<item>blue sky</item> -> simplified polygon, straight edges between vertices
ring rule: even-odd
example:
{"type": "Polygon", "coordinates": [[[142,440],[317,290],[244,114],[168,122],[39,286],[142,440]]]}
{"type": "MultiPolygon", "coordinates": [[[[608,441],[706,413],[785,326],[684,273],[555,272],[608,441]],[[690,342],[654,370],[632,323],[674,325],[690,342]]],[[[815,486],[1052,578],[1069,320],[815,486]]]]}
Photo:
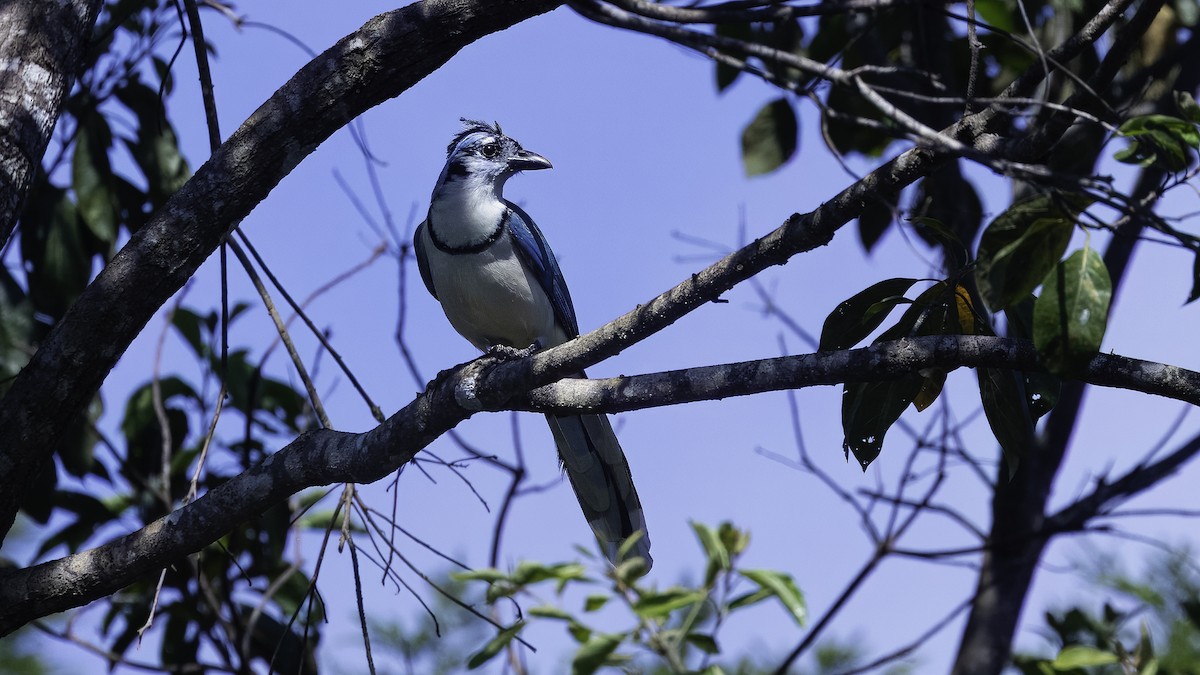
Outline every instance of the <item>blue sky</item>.
{"type": "MultiPolygon", "coordinates": [[[[745,179],[738,152],[741,128],[776,92],[746,75],[723,96],[716,95],[711,63],[665,42],[592,24],[565,8],[474,43],[407,93],[362,116],[391,214],[403,229],[411,213],[423,214],[459,116],[496,120],[526,147],[548,157],[556,168],[511,179],[505,196],[525,206],[550,240],[568,279],[582,330],[588,331],[662,292],[708,262],[694,257],[711,253],[680,240],[676,232],[733,246],[743,212],[748,237],[758,236],[830,198],[853,181],[828,155],[816,132],[813,106],[801,106],[803,134],[797,159],[772,176],[745,179]]],[[[783,569],[795,577],[816,616],[824,612],[870,551],[854,514],[813,478],[765,457],[758,450],[796,456],[786,395],[772,394],[628,413],[615,418],[651,528],[659,584],[699,574],[701,560],[687,521],[732,521],[754,533],[744,566],[783,569]]],[[[360,151],[343,130],[302,163],[241,225],[280,279],[298,299],[367,257],[378,240],[332,178],[339,171],[369,206],[375,209],[360,151]]],[[[393,341],[397,309],[396,263],[385,258],[312,304],[309,311],[388,415],[404,405],[425,385],[409,376],[393,341]]],[[[594,376],[632,374],[780,355],[780,335],[791,353],[810,350],[764,314],[755,293],[742,287],[589,372],[594,376]]],[[[884,277],[930,277],[929,252],[891,232],[871,257],[863,254],[851,224],[829,245],[760,275],[786,311],[814,335],[836,303],[884,277]]],[[[1114,311],[1105,347],[1119,353],[1200,369],[1190,336],[1200,327],[1197,307],[1179,307],[1190,286],[1191,260],[1177,250],[1144,246],[1114,311]]],[[[972,590],[971,571],[896,560],[882,567],[828,635],[857,638],[873,654],[910,642],[972,590]]],[[[402,524],[472,565],[485,566],[493,519],[505,488],[496,471],[476,465],[465,472],[491,505],[492,515],[446,470],[432,470],[436,485],[410,469],[400,479],[402,524]]],[[[1089,475],[1130,466],[1159,436],[1182,407],[1130,393],[1094,390],[1054,501],[1061,504],[1086,488],[1089,475]]],[[[550,435],[538,416],[522,415],[518,422],[533,484],[556,483],[552,489],[519,500],[509,519],[501,560],[566,560],[591,536],[557,467],[550,435]]],[[[212,66],[222,130],[226,136],[309,58],[276,34],[252,28],[238,30],[206,11],[206,32],[218,51],[212,66]]],[[[864,474],[841,452],[840,388],[798,391],[805,445],[847,491],[893,483],[909,445],[901,430],[893,430],[881,459],[864,474]]],[[[292,33],[319,52],[392,3],[329,3],[247,1],[237,11],[292,33]]],[[[408,310],[410,344],[426,377],[475,356],[421,286],[410,268],[408,310]]],[[[358,640],[348,556],[332,556],[321,576],[333,620],[326,639],[345,645],[325,654],[344,672],[358,672],[358,640]]],[[[722,644],[728,652],[786,653],[803,636],[782,610],[767,605],[730,624],[722,644]]],[[[208,153],[190,48],[180,57],[171,107],[186,155],[196,167],[208,153]]],[[[106,384],[110,411],[119,409],[124,393],[146,381],[162,318],[137,340],[106,384]]],[[[317,377],[336,428],[355,431],[373,426],[369,413],[326,359],[317,377]]],[[[942,498],[986,528],[989,494],[967,471],[952,472],[942,498]]],[[[512,456],[510,415],[481,415],[458,427],[468,441],[506,457],[512,456]]],[[[1025,615],[1037,624],[1045,603],[1078,599],[1070,574],[1042,571],[1025,615]]],[[[910,547],[952,548],[972,543],[944,521],[928,516],[907,542],[910,547]]],[[[555,672],[568,647],[560,625],[530,632],[542,652],[530,659],[536,672],[555,672]]],[[[236,324],[232,341],[262,349],[274,336],[266,313],[256,310],[236,324]]],[[[218,271],[215,255],[189,286],[186,305],[207,308],[217,303],[218,271]]],[[[368,593],[368,608],[379,618],[418,616],[418,604],[390,591],[368,593]]],[[[947,385],[961,419],[977,411],[973,373],[957,372],[947,385]]],[[[1197,541],[1194,522],[1155,520],[1132,528],[1171,541],[1197,541]]],[[[958,623],[923,651],[921,672],[943,670],[957,640],[958,623]]],[[[1008,203],[1008,186],[986,172],[971,172],[991,216],[1008,203]]],[[[1196,479],[1195,468],[1137,506],[1193,504],[1185,485],[1196,479]]],[[[994,443],[979,416],[964,435],[974,453],[991,458],[994,443]]],[[[1069,566],[1088,554],[1069,540],[1051,547],[1047,562],[1069,566]]],[[[193,371],[182,344],[171,338],[163,370],[193,371]]],[[[385,512],[392,506],[383,482],[365,489],[368,500],[385,512]]],[[[1096,540],[1099,547],[1127,550],[1135,561],[1148,551],[1117,540],[1096,540]]],[[[243,274],[233,271],[234,296],[253,299],[243,274]]],[[[431,447],[447,459],[462,455],[446,438],[431,447]]],[[[1196,197],[1179,195],[1175,213],[1197,211],[1196,197]]],[[[302,355],[315,353],[315,341],[295,330],[302,355]]],[[[280,354],[273,358],[274,372],[297,382],[280,354]]],[[[309,565],[316,559],[316,540],[301,542],[309,565]]],[[[906,418],[918,429],[930,419],[909,411],[906,418]]],[[[414,559],[437,570],[433,560],[413,550],[414,559]]]]}

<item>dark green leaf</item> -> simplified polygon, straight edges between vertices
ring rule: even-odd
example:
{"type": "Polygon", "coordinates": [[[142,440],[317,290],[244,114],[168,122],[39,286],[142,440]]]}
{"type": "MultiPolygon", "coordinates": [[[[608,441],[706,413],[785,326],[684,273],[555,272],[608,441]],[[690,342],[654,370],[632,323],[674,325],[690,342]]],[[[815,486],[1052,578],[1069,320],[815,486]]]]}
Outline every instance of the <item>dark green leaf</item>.
{"type": "Polygon", "coordinates": [[[839,304],[826,318],[822,330],[819,349],[825,351],[851,348],[865,338],[885,320],[891,308],[903,302],[908,302],[903,296],[917,280],[904,278],[893,278],[876,283],[839,304]]]}
{"type": "Polygon", "coordinates": [[[609,601],[610,596],[602,594],[592,594],[586,597],[584,607],[585,611],[590,612],[595,611],[603,607],[609,601]]]}
{"type": "Polygon", "coordinates": [[[893,380],[875,382],[845,383],[842,404],[842,421],[844,433],[844,449],[848,455],[852,452],[864,471],[880,454],[885,434],[908,406],[913,402],[923,385],[923,379],[919,373],[912,373],[893,380]]]}
{"type": "Polygon", "coordinates": [[[988,306],[996,312],[1029,295],[1041,282],[1062,256],[1069,242],[1076,218],[1083,205],[1077,198],[1070,199],[1053,195],[1040,195],[1012,206],[989,224],[980,241],[975,276],[981,297],[988,306]]]}
{"type": "Polygon", "coordinates": [[[778,168],[792,157],[798,146],[798,126],[795,112],[786,98],[779,98],[761,108],[755,117],[742,132],[742,154],[744,169],[747,177],[768,173],[778,168]]]}
{"type": "Polygon", "coordinates": [[[768,590],[760,588],[752,593],[744,594],[735,598],[728,603],[728,609],[731,611],[756,604],[774,595],[768,590]]]}
{"type": "Polygon", "coordinates": [[[1200,297],[1200,249],[1193,254],[1195,255],[1192,272],[1193,276],[1193,286],[1184,305],[1189,304],[1200,297]]]}
{"type": "Polygon", "coordinates": [[[964,252],[966,248],[958,234],[946,226],[941,220],[927,216],[916,216],[908,219],[914,226],[919,235],[925,240],[932,243],[937,243],[945,249],[957,249],[964,252]]]}
{"type": "Polygon", "coordinates": [[[606,664],[609,658],[625,638],[625,633],[609,634],[602,633],[591,636],[580,648],[576,653],[572,663],[572,675],[590,675],[606,664]]]}
{"type": "Polygon", "coordinates": [[[1046,280],[1043,293],[1036,302],[1034,310],[1034,342],[1048,369],[1057,374],[1071,371],[1086,363],[1099,349],[1104,335],[1112,292],[1111,280],[1103,260],[1092,248],[1086,247],[1075,252],[1056,267],[1046,280]]]}
{"type": "Polygon", "coordinates": [[[1190,148],[1200,147],[1200,130],[1190,121],[1167,115],[1156,114],[1135,117],[1125,122],[1119,129],[1120,134],[1131,141],[1127,147],[1113,156],[1119,161],[1144,166],[1156,162],[1171,171],[1181,171],[1187,168],[1191,158],[1190,148]]]}
{"type": "MultiPolygon", "coordinates": [[[[746,23],[721,23],[716,25],[715,32],[718,36],[747,41],[752,41],[754,36],[750,24],[746,23]]],[[[742,69],[717,61],[715,71],[717,93],[722,93],[737,80],[741,73],[742,69]]]]}
{"type": "Polygon", "coordinates": [[[107,123],[101,115],[88,115],[80,124],[72,160],[72,186],[76,195],[80,217],[94,237],[108,247],[115,245],[117,234],[116,214],[118,207],[113,171],[109,161],[108,151],[112,144],[112,135],[107,123]]]}
{"type": "Polygon", "coordinates": [[[922,385],[913,402],[914,407],[918,412],[922,412],[934,403],[942,391],[947,375],[946,371],[939,369],[928,369],[932,372],[922,372],[922,385]]]}
{"type": "Polygon", "coordinates": [[[1009,370],[990,368],[978,368],[977,372],[981,399],[986,418],[1003,452],[1010,478],[1015,474],[1023,457],[1027,456],[1033,440],[1033,419],[1030,414],[1022,380],[1018,374],[1009,370]]]}
{"type": "Polygon", "coordinates": [[[715,640],[711,635],[698,633],[688,633],[685,637],[686,642],[695,646],[707,654],[714,655],[720,653],[720,649],[715,640]]]}
{"type": "Polygon", "coordinates": [[[748,547],[750,539],[750,533],[738,528],[728,521],[723,521],[718,528],[718,536],[721,540],[722,544],[732,557],[739,555],[748,547]]]}
{"type": "Polygon", "coordinates": [[[893,221],[895,209],[894,200],[873,199],[866,203],[857,220],[860,240],[865,251],[870,252],[893,221]]]}
{"type": "Polygon", "coordinates": [[[1007,32],[1014,32],[1017,28],[1013,5],[1003,0],[977,0],[975,4],[976,13],[983,22],[1007,32]]]}
{"type": "Polygon", "coordinates": [[[474,670],[493,658],[501,651],[515,638],[525,625],[525,621],[519,621],[510,627],[500,632],[481,649],[470,657],[467,664],[468,669],[474,670]]]}
{"type": "Polygon", "coordinates": [[[28,266],[28,290],[35,310],[56,318],[61,317],[87,284],[91,274],[91,257],[84,245],[82,228],[75,204],[62,189],[47,186],[37,191],[31,190],[30,202],[21,220],[21,256],[28,266]]]}

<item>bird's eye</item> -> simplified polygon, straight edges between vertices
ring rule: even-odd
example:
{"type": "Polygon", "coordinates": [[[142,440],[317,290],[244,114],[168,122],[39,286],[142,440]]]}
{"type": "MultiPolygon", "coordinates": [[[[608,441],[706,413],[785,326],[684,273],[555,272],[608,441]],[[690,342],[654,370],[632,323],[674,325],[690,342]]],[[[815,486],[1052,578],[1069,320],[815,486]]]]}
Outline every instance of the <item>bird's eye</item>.
{"type": "Polygon", "coordinates": [[[484,157],[490,159],[495,158],[500,153],[500,148],[498,143],[492,142],[493,143],[488,143],[482,146],[481,152],[484,157]]]}

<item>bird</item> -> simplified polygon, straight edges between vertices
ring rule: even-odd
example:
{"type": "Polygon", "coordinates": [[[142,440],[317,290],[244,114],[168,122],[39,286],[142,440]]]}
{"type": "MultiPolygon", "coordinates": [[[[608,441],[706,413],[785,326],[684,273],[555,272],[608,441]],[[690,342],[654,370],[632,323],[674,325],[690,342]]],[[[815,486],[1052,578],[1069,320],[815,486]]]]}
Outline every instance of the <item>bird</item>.
{"type": "MultiPolygon", "coordinates": [[[[463,128],[448,144],[446,161],[432,192],[427,216],[414,233],[414,250],[423,284],[440,305],[452,327],[470,343],[484,352],[526,353],[558,345],[580,335],[574,306],[556,257],[533,219],[520,207],[505,199],[502,192],[508,179],[519,172],[553,168],[549,159],[525,149],[498,125],[462,118],[463,128]]],[[[627,538],[639,534],[627,557],[641,556],[648,570],[653,563],[644,515],[627,459],[605,414],[546,414],[561,464],[585,516],[609,563],[618,565],[618,549],[627,538]]]]}

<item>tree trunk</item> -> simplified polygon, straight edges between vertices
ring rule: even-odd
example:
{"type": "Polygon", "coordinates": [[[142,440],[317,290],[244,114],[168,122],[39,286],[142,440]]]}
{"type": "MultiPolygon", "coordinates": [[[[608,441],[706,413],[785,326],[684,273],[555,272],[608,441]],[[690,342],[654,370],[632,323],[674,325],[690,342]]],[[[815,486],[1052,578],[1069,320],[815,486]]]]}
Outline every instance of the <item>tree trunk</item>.
{"type": "Polygon", "coordinates": [[[0,247],[6,242],[13,232],[28,187],[48,144],[64,99],[74,80],[102,2],[98,0],[10,0],[0,4],[0,247]]]}

